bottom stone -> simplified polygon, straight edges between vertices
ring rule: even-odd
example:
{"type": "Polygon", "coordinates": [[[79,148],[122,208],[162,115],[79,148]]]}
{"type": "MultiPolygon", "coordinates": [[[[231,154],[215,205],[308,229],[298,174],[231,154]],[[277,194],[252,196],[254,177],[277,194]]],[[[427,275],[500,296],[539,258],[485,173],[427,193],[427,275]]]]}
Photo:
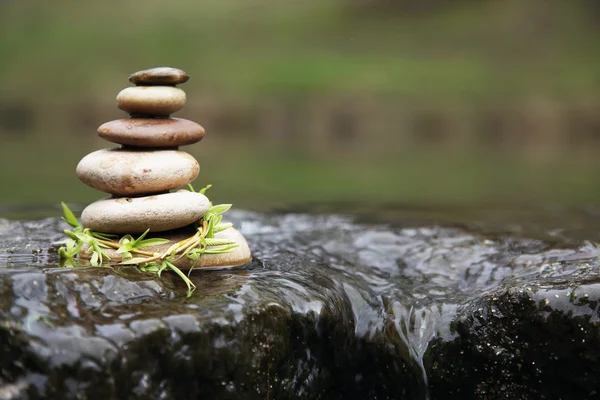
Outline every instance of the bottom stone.
{"type": "MultiPolygon", "coordinates": [[[[215,238],[234,240],[238,245],[233,251],[221,254],[204,254],[197,260],[192,260],[184,256],[174,261],[174,264],[179,268],[186,271],[192,268],[231,267],[244,265],[252,260],[250,249],[245,239],[241,233],[234,228],[230,228],[222,232],[215,234],[215,238]]],[[[144,247],[142,250],[151,253],[163,253],[174,244],[188,238],[194,234],[194,230],[189,227],[167,232],[151,233],[145,238],[157,237],[168,239],[169,243],[153,246],[144,247]]],[[[122,259],[122,254],[117,253],[116,249],[109,248],[104,250],[110,258],[109,264],[120,264],[122,259]]],[[[84,245],[80,254],[82,259],[89,259],[92,255],[86,253],[88,246],[84,245]]],[[[218,249],[221,246],[215,246],[214,249],[218,249]]]]}

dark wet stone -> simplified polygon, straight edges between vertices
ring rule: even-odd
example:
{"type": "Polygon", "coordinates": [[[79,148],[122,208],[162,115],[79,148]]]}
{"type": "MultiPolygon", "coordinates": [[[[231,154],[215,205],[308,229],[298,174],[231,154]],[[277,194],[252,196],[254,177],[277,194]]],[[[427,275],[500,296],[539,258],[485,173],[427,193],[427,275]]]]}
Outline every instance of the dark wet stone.
{"type": "Polygon", "coordinates": [[[433,398],[479,399],[497,398],[500,394],[512,399],[594,399],[600,396],[598,378],[600,371],[600,332],[599,328],[600,280],[598,264],[595,259],[593,265],[582,263],[579,268],[563,272],[561,265],[547,266],[548,269],[559,269],[533,279],[521,279],[492,291],[463,305],[451,327],[454,338],[432,340],[429,352],[426,356],[433,398]]]}
{"type": "Polygon", "coordinates": [[[158,67],[139,71],[134,73],[129,76],[129,81],[137,85],[144,85],[148,86],[153,85],[175,85],[187,82],[189,79],[189,75],[185,72],[179,69],[170,67],[158,67]]]}
{"type": "Polygon", "coordinates": [[[187,299],[184,285],[175,275],[163,273],[162,280],[131,268],[100,268],[58,269],[53,253],[32,254],[29,243],[46,248],[60,235],[61,224],[55,219],[32,222],[0,221],[0,303],[0,398],[118,398],[149,399],[163,398],[276,399],[456,399],[597,398],[599,389],[600,295],[599,250],[589,242],[570,240],[561,242],[515,236],[475,233],[463,228],[443,227],[421,221],[387,219],[392,225],[365,225],[341,216],[272,215],[233,212],[232,220],[249,241],[255,259],[247,268],[192,273],[197,290],[187,299]]]}

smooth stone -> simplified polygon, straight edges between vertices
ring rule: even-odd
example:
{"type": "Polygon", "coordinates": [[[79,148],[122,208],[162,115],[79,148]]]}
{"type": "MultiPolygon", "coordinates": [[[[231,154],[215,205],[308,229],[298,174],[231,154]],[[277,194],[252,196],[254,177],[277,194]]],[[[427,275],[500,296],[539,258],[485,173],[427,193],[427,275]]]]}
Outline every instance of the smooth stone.
{"type": "Polygon", "coordinates": [[[129,76],[129,81],[137,85],[175,85],[184,83],[189,80],[189,76],[187,73],[180,69],[169,67],[158,67],[139,71],[134,73],[129,76]]]}
{"type": "Polygon", "coordinates": [[[199,193],[191,192],[182,192],[178,193],[170,193],[134,198],[116,198],[100,200],[88,205],[81,214],[81,222],[83,226],[98,232],[109,233],[128,234],[142,233],[148,229],[152,232],[158,232],[176,229],[189,225],[199,220],[208,210],[210,205],[207,197],[199,193]]]}
{"type": "Polygon", "coordinates": [[[186,102],[186,95],[184,91],[178,88],[167,86],[137,86],[123,89],[117,96],[117,107],[133,116],[151,116],[164,117],[176,112],[182,108],[186,102]]]}
{"type": "MultiPolygon", "coordinates": [[[[230,228],[222,232],[215,234],[215,238],[230,239],[234,240],[238,245],[233,252],[218,254],[205,254],[201,256],[197,262],[186,257],[182,257],[175,260],[174,264],[181,269],[186,271],[192,268],[232,267],[246,264],[252,260],[250,249],[245,239],[241,233],[234,228],[230,228]]],[[[144,247],[143,250],[152,253],[163,253],[175,243],[188,238],[194,234],[194,230],[186,228],[170,232],[165,232],[157,234],[148,234],[146,238],[157,237],[168,239],[169,242],[161,245],[144,247]]],[[[117,264],[121,262],[122,258],[122,254],[117,253],[116,249],[104,249],[111,260],[108,264],[117,264]]],[[[90,258],[91,254],[85,255],[86,248],[83,247],[82,258],[90,258]]],[[[215,249],[220,248],[215,245],[215,249]]]]}
{"type": "Polygon", "coordinates": [[[192,121],[184,119],[174,118],[131,118],[110,121],[105,123],[98,128],[98,133],[100,137],[109,141],[120,144],[129,146],[146,147],[174,147],[188,145],[198,142],[204,137],[205,131],[203,127],[192,121]]]}
{"type": "Polygon", "coordinates": [[[116,195],[125,196],[158,193],[186,185],[194,180],[199,174],[200,166],[193,156],[185,152],[177,150],[157,150],[153,151],[117,148],[99,150],[89,154],[82,159],[77,166],[76,173],[80,180],[92,188],[116,195]]]}

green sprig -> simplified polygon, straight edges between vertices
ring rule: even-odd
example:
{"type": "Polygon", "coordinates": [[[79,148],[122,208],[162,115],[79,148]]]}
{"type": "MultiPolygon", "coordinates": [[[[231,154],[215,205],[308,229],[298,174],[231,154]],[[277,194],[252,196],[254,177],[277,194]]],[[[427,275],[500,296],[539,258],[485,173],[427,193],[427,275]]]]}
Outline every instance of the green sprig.
{"type": "Polygon", "coordinates": [[[63,212],[64,216],[60,217],[68,224],[74,228],[76,228],[80,226],[79,222],[73,213],[64,202],[61,202],[63,212]]]}
{"type": "MultiPolygon", "coordinates": [[[[117,235],[96,232],[82,226],[66,204],[62,201],[63,215],[62,219],[71,226],[73,230],[64,230],[67,237],[65,245],[58,250],[61,265],[72,267],[78,266],[75,260],[84,251],[90,255],[90,265],[95,266],[102,266],[104,262],[112,261],[104,249],[113,248],[121,255],[121,265],[136,265],[141,271],[155,274],[160,277],[164,269],[169,269],[176,273],[185,283],[188,289],[188,296],[195,290],[196,286],[188,277],[202,255],[207,254],[222,254],[234,251],[238,244],[234,241],[229,239],[215,238],[215,234],[226,230],[232,227],[232,223],[221,223],[224,213],[231,208],[231,204],[214,205],[210,202],[210,208],[196,224],[196,232],[190,237],[174,244],[163,253],[152,253],[142,250],[147,247],[168,243],[167,239],[158,238],[144,239],[150,230],[148,229],[136,239],[131,235],[125,235],[116,241],[117,235]],[[187,276],[173,263],[182,257],[196,261],[190,268],[187,276]],[[88,247],[83,250],[84,243],[88,247]]],[[[197,192],[203,194],[213,186],[209,184],[197,192]]],[[[189,190],[196,191],[190,183],[189,190]]]]}
{"type": "Polygon", "coordinates": [[[166,239],[158,238],[153,238],[144,240],[145,236],[149,233],[150,229],[148,229],[137,239],[135,239],[129,234],[122,237],[119,241],[120,246],[117,250],[117,253],[122,254],[122,261],[129,260],[133,258],[132,252],[136,250],[140,250],[145,247],[154,246],[170,242],[166,239]]]}
{"type": "MultiPolygon", "coordinates": [[[[209,184],[199,190],[198,193],[203,194],[205,194],[207,190],[211,188],[212,186],[212,184],[209,184]]],[[[188,187],[191,192],[196,192],[196,191],[192,184],[188,184],[188,187]]]]}

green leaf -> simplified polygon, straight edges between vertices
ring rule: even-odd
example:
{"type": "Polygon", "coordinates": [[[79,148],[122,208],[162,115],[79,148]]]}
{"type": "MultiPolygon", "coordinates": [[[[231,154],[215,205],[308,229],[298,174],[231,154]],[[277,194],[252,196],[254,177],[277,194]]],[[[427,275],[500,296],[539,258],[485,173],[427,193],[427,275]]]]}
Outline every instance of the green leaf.
{"type": "Polygon", "coordinates": [[[63,220],[74,228],[79,226],[79,223],[77,219],[73,213],[64,202],[61,202],[63,212],[64,216],[60,218],[64,219],[63,220]]]}
{"type": "Polygon", "coordinates": [[[214,228],[215,222],[214,224],[215,218],[211,218],[207,221],[209,221],[208,227],[206,235],[206,238],[213,238],[214,236],[214,228]]]}
{"type": "Polygon", "coordinates": [[[91,235],[97,238],[104,240],[111,240],[117,237],[118,237],[118,235],[102,233],[93,231],[90,231],[91,235]]]}
{"type": "Polygon", "coordinates": [[[70,253],[73,248],[74,248],[76,243],[75,240],[68,238],[66,241],[66,242],[64,247],[61,247],[70,253]]]}
{"type": "Polygon", "coordinates": [[[92,265],[97,266],[102,266],[103,261],[104,259],[109,260],[110,260],[110,258],[101,248],[99,244],[99,243],[94,240],[91,242],[91,246],[92,246],[94,250],[94,254],[98,253],[98,259],[97,261],[98,265],[96,265],[92,264],[92,265]]]}
{"type": "Polygon", "coordinates": [[[192,260],[198,260],[201,255],[204,254],[205,249],[204,249],[197,248],[190,251],[185,254],[186,257],[192,260]]]}
{"type": "Polygon", "coordinates": [[[129,243],[134,241],[135,240],[131,235],[127,234],[128,235],[124,235],[119,241],[120,244],[129,243]]]}
{"type": "Polygon", "coordinates": [[[167,260],[163,262],[172,270],[178,275],[179,275],[186,284],[188,288],[188,297],[196,288],[196,287],[194,283],[177,267],[173,264],[167,260]]]}
{"type": "Polygon", "coordinates": [[[59,262],[59,267],[61,268],[65,268],[65,267],[69,268],[73,268],[80,267],[79,263],[75,259],[71,258],[67,259],[60,259],[59,262]]]}
{"type": "Polygon", "coordinates": [[[143,264],[139,266],[139,269],[145,272],[155,273],[155,275],[158,271],[160,267],[159,264],[158,264],[154,262],[150,262],[152,263],[143,264]]]}
{"type": "Polygon", "coordinates": [[[231,252],[236,248],[238,247],[238,243],[222,247],[215,249],[209,249],[207,248],[204,253],[207,254],[223,254],[231,252]]]}
{"type": "Polygon", "coordinates": [[[128,252],[133,249],[132,243],[133,237],[130,235],[125,235],[119,240],[119,244],[122,245],[117,249],[117,253],[124,253],[128,252]]]}
{"type": "Polygon", "coordinates": [[[150,229],[147,229],[141,236],[134,240],[131,235],[127,235],[123,237],[119,242],[123,245],[119,248],[118,252],[122,252],[127,251],[134,249],[140,249],[144,247],[160,245],[169,242],[169,240],[161,238],[154,238],[143,240],[145,236],[149,233],[150,229]]]}
{"type": "Polygon", "coordinates": [[[195,246],[188,247],[178,258],[181,258],[185,256],[191,252],[197,251],[199,249],[206,246],[203,245],[203,240],[201,237],[200,242],[200,244],[195,246]],[[201,247],[198,247],[199,246],[201,247]]]}
{"type": "Polygon", "coordinates": [[[138,237],[132,244],[133,247],[138,247],[139,243],[143,240],[145,236],[149,233],[150,229],[148,228],[145,232],[138,237]]]}
{"type": "Polygon", "coordinates": [[[225,245],[236,244],[237,243],[233,240],[224,238],[223,239],[219,238],[207,238],[206,241],[206,245],[209,246],[221,246],[225,245]]]}
{"type": "Polygon", "coordinates": [[[218,233],[226,230],[234,226],[233,225],[232,223],[220,223],[216,225],[215,225],[213,229],[214,234],[215,233],[218,233]]]}
{"type": "Polygon", "coordinates": [[[95,242],[94,238],[89,236],[84,233],[74,233],[74,235],[76,238],[78,240],[82,242],[87,244],[92,245],[93,242],[95,242]]]}
{"type": "Polygon", "coordinates": [[[128,251],[126,251],[122,253],[122,262],[128,260],[132,259],[133,257],[132,253],[128,251]]]}
{"type": "Polygon", "coordinates": [[[74,240],[78,240],[77,236],[76,235],[73,231],[67,230],[62,231],[67,235],[67,237],[72,239],[74,240]]]}
{"type": "Polygon", "coordinates": [[[115,251],[119,254],[121,254],[128,253],[131,249],[131,247],[129,243],[125,244],[124,244],[115,251]]]}
{"type": "Polygon", "coordinates": [[[208,184],[208,185],[201,189],[200,189],[198,193],[203,194],[205,194],[207,190],[211,188],[212,186],[212,184],[208,184]]]}
{"type": "Polygon", "coordinates": [[[157,274],[160,278],[162,271],[166,269],[168,265],[168,261],[167,260],[163,260],[157,272],[157,274]]]}
{"type": "Polygon", "coordinates": [[[232,204],[223,204],[219,205],[216,205],[211,207],[208,211],[208,213],[215,214],[221,214],[229,210],[232,206],[232,204]]]}
{"type": "Polygon", "coordinates": [[[169,240],[168,239],[158,238],[152,238],[150,239],[144,240],[141,242],[139,244],[136,248],[140,249],[144,247],[154,246],[164,244],[169,242],[169,240]]]}
{"type": "Polygon", "coordinates": [[[68,253],[65,247],[60,247],[58,250],[59,259],[61,260],[65,260],[71,258],[71,257],[68,253]]]}
{"type": "Polygon", "coordinates": [[[82,245],[82,243],[69,238],[66,242],[65,247],[61,247],[58,251],[59,257],[65,259],[72,258],[77,255],[82,245]]]}
{"type": "Polygon", "coordinates": [[[91,265],[94,266],[99,266],[99,253],[95,251],[94,251],[90,260],[91,265]]]}
{"type": "Polygon", "coordinates": [[[185,251],[185,256],[191,260],[198,260],[202,254],[204,254],[205,247],[197,247],[193,249],[189,249],[186,253],[185,251]]]}
{"type": "Polygon", "coordinates": [[[195,189],[191,183],[188,184],[188,188],[191,192],[195,192],[195,189]]]}

